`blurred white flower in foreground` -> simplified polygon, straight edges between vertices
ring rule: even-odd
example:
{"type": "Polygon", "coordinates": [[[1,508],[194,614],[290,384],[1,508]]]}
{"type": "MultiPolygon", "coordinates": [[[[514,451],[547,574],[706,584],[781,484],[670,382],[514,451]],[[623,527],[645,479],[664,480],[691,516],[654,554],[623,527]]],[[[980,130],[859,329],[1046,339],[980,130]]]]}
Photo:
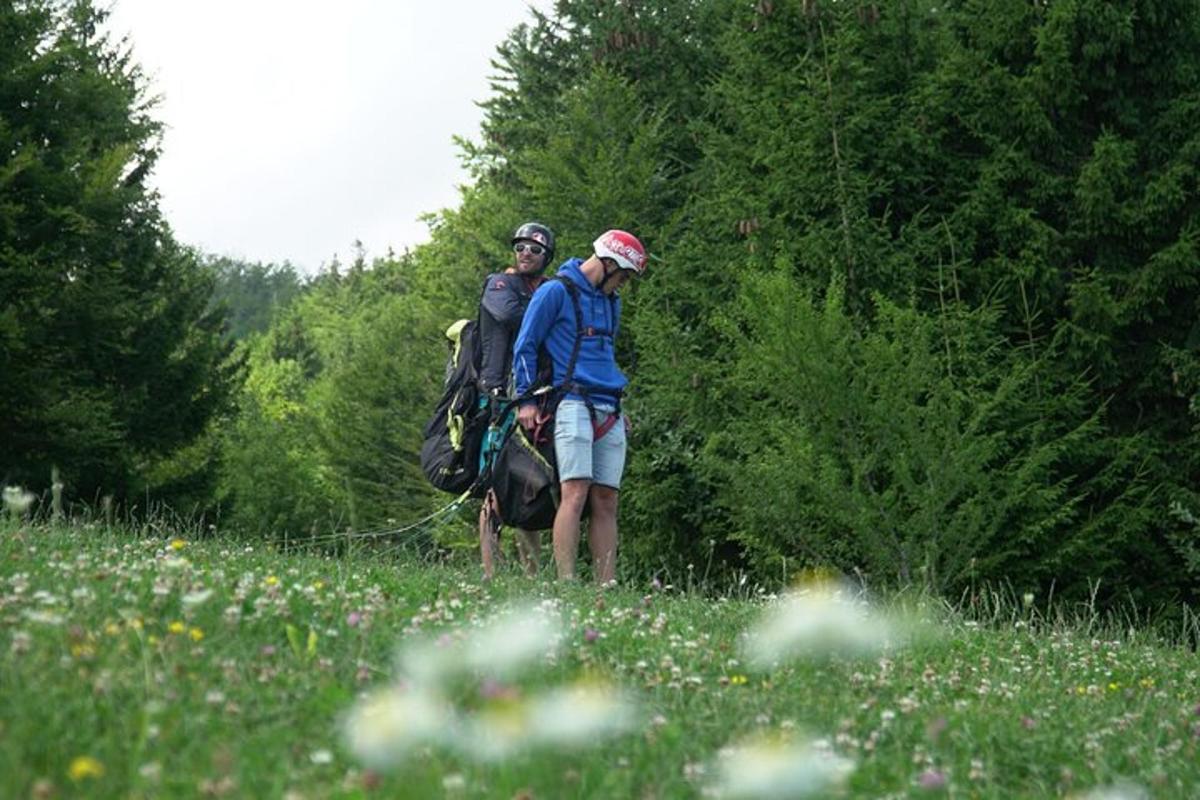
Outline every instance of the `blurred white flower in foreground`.
{"type": "Polygon", "coordinates": [[[344,724],[345,741],[350,751],[368,767],[382,769],[396,764],[413,748],[440,741],[453,724],[453,713],[441,700],[432,694],[393,687],[376,691],[359,701],[350,712],[344,724]]]}
{"type": "Polygon", "coordinates": [[[844,782],[854,769],[854,763],[848,759],[838,756],[816,742],[798,742],[758,740],[722,749],[716,765],[717,782],[713,788],[715,796],[723,798],[796,798],[825,793],[844,782]]]}
{"type": "Polygon", "coordinates": [[[538,607],[518,607],[492,618],[480,629],[471,633],[465,644],[464,666],[479,672],[502,676],[511,674],[528,663],[545,657],[555,651],[562,638],[562,621],[556,615],[552,617],[538,607]]]}
{"type": "Polygon", "coordinates": [[[472,759],[491,762],[531,748],[584,747],[628,730],[637,718],[631,700],[608,683],[592,680],[536,691],[523,691],[519,686],[500,683],[498,677],[519,672],[523,676],[535,674],[529,667],[552,656],[563,642],[563,622],[556,607],[522,606],[498,614],[472,629],[448,632],[435,639],[408,642],[398,653],[398,668],[408,687],[379,690],[359,702],[347,717],[344,728],[348,748],[369,767],[379,769],[397,766],[414,748],[431,745],[452,748],[472,759]],[[458,702],[469,692],[477,701],[458,702]],[[456,707],[445,698],[455,698],[456,707]]]}
{"type": "Polygon", "coordinates": [[[401,670],[414,681],[426,684],[438,684],[465,671],[502,677],[513,674],[526,665],[554,653],[562,640],[562,621],[558,616],[535,606],[521,606],[500,612],[484,622],[480,628],[468,631],[466,637],[445,635],[436,639],[413,643],[403,649],[399,657],[401,670]]]}
{"type": "Polygon", "coordinates": [[[536,747],[557,748],[584,747],[628,730],[634,723],[636,715],[630,700],[611,685],[593,682],[582,682],[571,686],[556,687],[526,699],[501,696],[466,717],[455,746],[467,756],[486,761],[502,759],[518,751],[536,747]]]}
{"type": "Polygon", "coordinates": [[[748,631],[744,643],[745,656],[754,667],[767,668],[781,660],[798,657],[818,658],[833,655],[868,655],[902,643],[916,632],[912,621],[874,609],[850,589],[833,583],[823,582],[800,588],[786,595],[768,607],[758,622],[748,631]]]}
{"type": "Polygon", "coordinates": [[[1094,788],[1082,796],[1081,800],[1149,800],[1150,795],[1144,788],[1134,783],[1123,781],[1111,786],[1094,788]]]}
{"type": "Polygon", "coordinates": [[[601,737],[619,734],[635,724],[636,714],[631,699],[614,687],[604,683],[584,681],[571,686],[558,687],[533,700],[530,715],[532,726],[538,740],[548,745],[571,746],[591,743],[601,737]]]}
{"type": "Polygon", "coordinates": [[[35,495],[18,486],[5,486],[2,493],[3,503],[10,514],[17,516],[22,516],[27,512],[36,499],[35,495]]]}
{"type": "Polygon", "coordinates": [[[479,761],[495,761],[504,759],[529,745],[532,732],[528,702],[521,700],[502,698],[488,703],[466,717],[453,743],[458,750],[467,756],[479,761]]]}

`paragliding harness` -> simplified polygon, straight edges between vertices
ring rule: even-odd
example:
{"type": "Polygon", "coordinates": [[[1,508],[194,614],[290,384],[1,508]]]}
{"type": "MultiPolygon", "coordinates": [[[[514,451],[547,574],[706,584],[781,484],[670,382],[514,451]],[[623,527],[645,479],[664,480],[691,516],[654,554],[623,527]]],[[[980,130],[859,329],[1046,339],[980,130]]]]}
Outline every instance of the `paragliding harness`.
{"type": "Polygon", "coordinates": [[[445,332],[449,346],[442,396],[432,416],[424,427],[420,461],[423,472],[434,487],[448,492],[473,494],[479,482],[480,449],[489,420],[487,413],[480,408],[481,395],[478,384],[481,362],[478,320],[461,319],[452,324],[445,332]]]}
{"type": "MultiPolygon", "coordinates": [[[[491,427],[484,440],[490,443],[481,455],[480,479],[490,488],[483,512],[486,521],[497,528],[499,522],[528,530],[541,530],[552,526],[559,502],[559,485],[553,439],[553,419],[559,403],[568,393],[580,396],[588,408],[593,428],[593,441],[599,441],[620,418],[620,397],[613,413],[601,422],[586,386],[576,383],[573,376],[584,336],[615,336],[615,331],[584,327],[578,287],[566,276],[555,276],[563,284],[571,300],[576,322],[576,335],[563,380],[558,386],[551,386],[548,380],[523,395],[506,402],[492,415],[491,427]],[[539,406],[538,423],[531,433],[513,421],[518,404],[536,397],[539,406]]],[[[610,298],[613,308],[612,317],[615,321],[615,298],[610,298]]]]}

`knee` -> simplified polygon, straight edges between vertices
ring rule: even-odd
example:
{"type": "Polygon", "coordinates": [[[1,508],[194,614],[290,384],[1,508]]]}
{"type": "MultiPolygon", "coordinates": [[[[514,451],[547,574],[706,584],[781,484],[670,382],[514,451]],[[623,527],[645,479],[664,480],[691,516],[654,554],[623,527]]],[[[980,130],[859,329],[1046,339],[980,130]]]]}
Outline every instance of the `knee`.
{"type": "Polygon", "coordinates": [[[561,483],[560,505],[571,510],[581,511],[589,496],[589,481],[568,480],[561,483]]]}
{"type": "Polygon", "coordinates": [[[591,507],[593,515],[599,515],[605,517],[615,517],[618,503],[618,492],[610,487],[600,486],[592,486],[590,494],[591,507]]]}

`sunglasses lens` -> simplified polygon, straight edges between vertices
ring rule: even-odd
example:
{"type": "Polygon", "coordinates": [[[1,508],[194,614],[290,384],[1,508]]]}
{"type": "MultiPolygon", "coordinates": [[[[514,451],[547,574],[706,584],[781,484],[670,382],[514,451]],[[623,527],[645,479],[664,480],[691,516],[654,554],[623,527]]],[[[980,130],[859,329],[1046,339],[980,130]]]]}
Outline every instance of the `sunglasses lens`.
{"type": "Polygon", "coordinates": [[[539,255],[543,253],[543,246],[536,244],[517,243],[514,247],[515,252],[520,253],[528,249],[531,254],[535,255],[539,255]]]}

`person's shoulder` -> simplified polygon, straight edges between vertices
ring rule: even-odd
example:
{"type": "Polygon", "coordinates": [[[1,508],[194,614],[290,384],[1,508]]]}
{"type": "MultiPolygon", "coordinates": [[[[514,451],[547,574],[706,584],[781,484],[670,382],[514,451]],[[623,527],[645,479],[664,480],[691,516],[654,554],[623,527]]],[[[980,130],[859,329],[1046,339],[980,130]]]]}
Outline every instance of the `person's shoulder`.
{"type": "Polygon", "coordinates": [[[550,297],[563,294],[567,290],[562,281],[556,277],[544,280],[538,287],[535,294],[550,297]]]}
{"type": "Polygon", "coordinates": [[[485,291],[489,292],[498,291],[513,291],[515,288],[515,281],[518,280],[515,276],[504,272],[493,273],[488,275],[485,284],[485,291]]]}

